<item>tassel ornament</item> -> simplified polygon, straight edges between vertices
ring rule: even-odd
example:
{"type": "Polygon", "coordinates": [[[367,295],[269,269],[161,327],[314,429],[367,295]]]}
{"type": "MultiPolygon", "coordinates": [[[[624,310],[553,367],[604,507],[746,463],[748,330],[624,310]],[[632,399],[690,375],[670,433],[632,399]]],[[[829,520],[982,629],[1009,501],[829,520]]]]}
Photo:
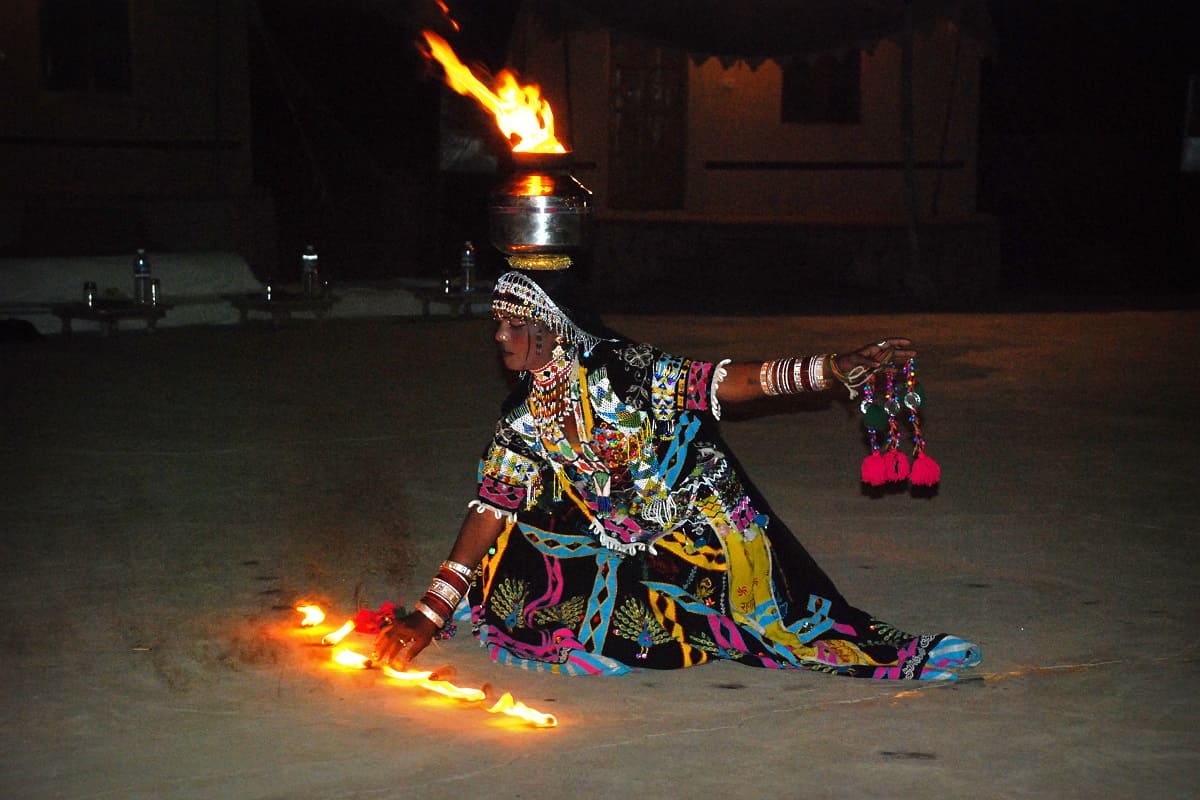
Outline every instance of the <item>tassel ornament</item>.
{"type": "Polygon", "coordinates": [[[861,464],[861,479],[864,484],[875,487],[906,482],[911,486],[926,488],[935,486],[940,482],[941,466],[926,452],[927,444],[921,428],[920,411],[925,399],[925,390],[917,380],[915,359],[909,359],[900,372],[902,383],[898,386],[895,371],[889,371],[884,375],[872,375],[861,387],[863,398],[860,407],[870,451],[861,464]],[[911,455],[906,454],[903,449],[902,416],[911,431],[911,455]],[[884,380],[881,390],[882,397],[877,400],[875,383],[884,380]]]}
{"type": "Polygon", "coordinates": [[[874,450],[862,461],[861,472],[862,482],[873,487],[879,487],[888,482],[887,467],[879,450],[874,450]]]}

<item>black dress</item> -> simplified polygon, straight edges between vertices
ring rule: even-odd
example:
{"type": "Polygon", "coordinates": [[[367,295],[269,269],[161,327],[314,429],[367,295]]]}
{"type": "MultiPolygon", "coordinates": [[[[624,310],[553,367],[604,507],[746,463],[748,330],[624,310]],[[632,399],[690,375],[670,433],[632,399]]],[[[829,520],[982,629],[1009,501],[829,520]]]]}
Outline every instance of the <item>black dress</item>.
{"type": "Polygon", "coordinates": [[[953,679],[952,669],[979,663],[979,647],[947,634],[911,636],[850,605],[781,520],[776,517],[743,474],[719,435],[713,387],[723,375],[722,365],[670,356],[648,345],[605,340],[573,367],[569,390],[580,446],[547,435],[528,376],[505,403],[494,439],[480,461],[476,511],[508,519],[505,530],[477,572],[467,597],[474,632],[495,660],[528,668],[579,674],[622,673],[631,667],[680,668],[720,658],[760,667],[810,669],[853,677],[953,679]]]}

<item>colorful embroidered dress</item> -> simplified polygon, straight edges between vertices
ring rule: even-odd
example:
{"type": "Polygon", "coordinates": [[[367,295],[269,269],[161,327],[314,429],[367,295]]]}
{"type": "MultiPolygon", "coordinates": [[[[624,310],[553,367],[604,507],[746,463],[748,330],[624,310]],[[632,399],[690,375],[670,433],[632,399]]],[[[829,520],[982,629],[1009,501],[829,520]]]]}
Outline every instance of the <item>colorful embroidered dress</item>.
{"type": "Polygon", "coordinates": [[[633,666],[676,669],[722,658],[762,667],[811,669],[851,676],[883,678],[953,678],[949,669],[979,662],[978,647],[946,634],[911,636],[849,605],[811,557],[741,475],[716,430],[712,386],[720,365],[673,357],[646,345],[603,340],[573,368],[570,392],[575,404],[579,445],[547,435],[537,416],[529,376],[506,402],[493,441],[480,462],[477,511],[508,518],[508,524],[478,572],[468,594],[473,629],[496,661],[572,674],[621,673],[633,666]]]}

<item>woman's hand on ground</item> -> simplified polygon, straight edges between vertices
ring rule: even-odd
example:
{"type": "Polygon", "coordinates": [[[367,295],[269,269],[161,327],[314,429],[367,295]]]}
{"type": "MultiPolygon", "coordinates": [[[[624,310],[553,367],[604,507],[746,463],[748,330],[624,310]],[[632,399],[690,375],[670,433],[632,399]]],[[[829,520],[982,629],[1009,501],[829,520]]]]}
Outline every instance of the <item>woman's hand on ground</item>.
{"type": "Polygon", "coordinates": [[[419,612],[413,612],[408,615],[382,628],[375,641],[373,660],[380,664],[402,669],[410,662],[430,643],[437,629],[433,622],[419,612]]]}

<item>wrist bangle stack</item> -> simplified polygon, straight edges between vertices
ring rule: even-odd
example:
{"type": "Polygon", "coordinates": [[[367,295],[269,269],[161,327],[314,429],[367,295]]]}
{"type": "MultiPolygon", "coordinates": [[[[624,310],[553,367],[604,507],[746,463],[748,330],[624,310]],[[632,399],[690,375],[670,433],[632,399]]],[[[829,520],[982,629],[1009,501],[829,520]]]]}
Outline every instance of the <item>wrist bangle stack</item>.
{"type": "Polygon", "coordinates": [[[782,394],[793,394],[822,391],[828,387],[829,383],[825,373],[825,365],[828,357],[824,355],[806,357],[794,357],[764,362],[760,368],[759,381],[765,395],[772,396],[782,394]]]}
{"type": "Polygon", "coordinates": [[[439,567],[438,572],[418,602],[413,607],[440,628],[446,624],[446,620],[450,619],[469,586],[472,569],[458,562],[447,560],[439,567]]]}

